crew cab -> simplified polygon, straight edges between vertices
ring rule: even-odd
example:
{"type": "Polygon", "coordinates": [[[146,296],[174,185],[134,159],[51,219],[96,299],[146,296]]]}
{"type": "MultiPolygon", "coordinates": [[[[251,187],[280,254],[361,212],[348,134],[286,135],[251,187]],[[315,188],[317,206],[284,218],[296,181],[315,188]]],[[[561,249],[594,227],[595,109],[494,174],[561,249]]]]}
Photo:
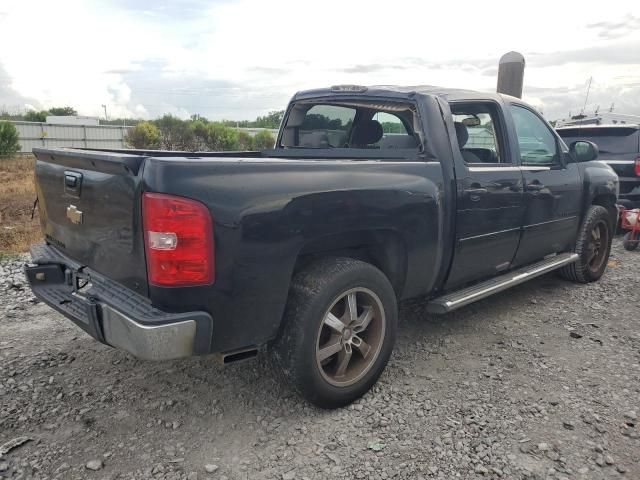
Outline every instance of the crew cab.
{"type": "Polygon", "coordinates": [[[597,145],[599,150],[599,160],[610,166],[619,175],[619,204],[629,209],[640,208],[640,125],[634,124],[613,124],[607,125],[566,126],[555,129],[567,144],[580,140],[591,141],[597,145]]]}
{"type": "Polygon", "coordinates": [[[311,402],[326,409],[345,405],[364,394],[379,378],[392,352],[397,326],[397,302],[422,297],[431,312],[443,314],[553,270],[578,283],[598,280],[606,269],[615,221],[618,178],[609,166],[597,161],[597,146],[580,140],[567,145],[539,113],[520,99],[502,95],[428,87],[378,87],[338,86],[296,93],[288,106],[274,148],[260,152],[189,152],[133,150],[35,149],[37,195],[45,243],[33,246],[26,272],[34,294],[101,342],[150,361],[214,353],[226,363],[269,351],[292,386],[311,402]]]}

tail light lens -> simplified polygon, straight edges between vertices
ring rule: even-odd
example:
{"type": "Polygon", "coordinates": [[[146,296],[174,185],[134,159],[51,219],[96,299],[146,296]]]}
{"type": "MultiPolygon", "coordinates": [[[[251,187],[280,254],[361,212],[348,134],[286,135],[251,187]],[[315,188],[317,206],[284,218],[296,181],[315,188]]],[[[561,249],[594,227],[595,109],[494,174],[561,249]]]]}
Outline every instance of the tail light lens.
{"type": "Polygon", "coordinates": [[[635,175],[640,177],[640,155],[635,161],[635,175]]]}
{"type": "Polygon", "coordinates": [[[142,212],[148,280],[153,285],[170,287],[204,285],[213,284],[215,277],[214,264],[214,246],[212,220],[208,209],[201,203],[187,198],[155,193],[144,193],[142,199],[142,212]]]}

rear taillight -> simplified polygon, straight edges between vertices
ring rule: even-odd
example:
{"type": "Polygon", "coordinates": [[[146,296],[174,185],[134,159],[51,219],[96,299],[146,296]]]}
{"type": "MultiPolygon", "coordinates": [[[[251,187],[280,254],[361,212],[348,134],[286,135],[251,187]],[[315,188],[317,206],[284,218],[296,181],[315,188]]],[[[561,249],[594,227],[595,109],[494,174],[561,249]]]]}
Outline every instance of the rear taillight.
{"type": "Polygon", "coordinates": [[[640,157],[637,157],[635,161],[635,175],[640,177],[640,157]]]}
{"type": "Polygon", "coordinates": [[[144,193],[142,200],[142,212],[148,280],[150,284],[160,286],[191,286],[213,284],[215,277],[214,264],[215,266],[212,220],[208,209],[201,203],[187,198],[155,193],[144,193]]]}

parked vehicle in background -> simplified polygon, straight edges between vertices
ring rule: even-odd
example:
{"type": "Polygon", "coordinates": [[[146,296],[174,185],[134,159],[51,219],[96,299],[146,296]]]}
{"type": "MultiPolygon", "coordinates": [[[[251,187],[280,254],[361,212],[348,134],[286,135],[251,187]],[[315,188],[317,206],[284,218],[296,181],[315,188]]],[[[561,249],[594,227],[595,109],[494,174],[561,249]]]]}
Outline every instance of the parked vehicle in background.
{"type": "Polygon", "coordinates": [[[615,171],[619,178],[620,184],[619,203],[628,209],[640,207],[640,125],[598,125],[563,127],[555,129],[567,144],[580,140],[587,140],[597,144],[599,151],[599,160],[607,164],[615,171]]]}
{"type": "Polygon", "coordinates": [[[577,141],[567,147],[538,112],[521,100],[503,95],[434,88],[340,86],[296,93],[287,109],[274,149],[257,152],[180,152],[127,150],[34,149],[40,216],[46,243],[32,248],[33,265],[26,272],[34,294],[65,315],[99,341],[149,360],[218,353],[225,363],[253,356],[268,346],[289,382],[311,402],[329,408],[345,405],[368,391],[385,368],[395,342],[398,300],[422,297],[434,313],[449,312],[555,269],[568,279],[584,283],[598,280],[606,270],[616,216],[618,180],[611,168],[597,161],[597,148],[591,142],[577,141]]]}

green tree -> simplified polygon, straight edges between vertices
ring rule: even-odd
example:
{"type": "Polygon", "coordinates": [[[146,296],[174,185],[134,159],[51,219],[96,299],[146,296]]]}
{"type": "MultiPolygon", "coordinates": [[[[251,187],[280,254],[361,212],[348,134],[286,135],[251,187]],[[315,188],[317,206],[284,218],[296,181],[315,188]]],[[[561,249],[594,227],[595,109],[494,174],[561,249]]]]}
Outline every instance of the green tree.
{"type": "Polygon", "coordinates": [[[208,133],[208,120],[202,117],[195,115],[191,117],[193,121],[191,122],[189,127],[192,132],[193,138],[194,147],[194,151],[199,151],[206,150],[207,137],[208,133]]]}
{"type": "Polygon", "coordinates": [[[159,128],[161,135],[162,147],[167,150],[180,150],[193,151],[197,150],[194,133],[189,122],[184,121],[170,114],[166,114],[153,122],[159,128]]]}
{"type": "Polygon", "coordinates": [[[24,115],[24,119],[25,121],[36,122],[44,122],[46,121],[46,117],[48,113],[47,111],[41,111],[39,112],[34,110],[30,110],[24,115]]]}
{"type": "Polygon", "coordinates": [[[136,149],[157,149],[161,148],[162,138],[160,131],[153,123],[145,121],[138,124],[134,127],[129,129],[125,139],[126,143],[136,149]]]}
{"type": "Polygon", "coordinates": [[[20,151],[19,139],[17,130],[13,123],[5,121],[0,121],[0,156],[8,156],[16,153],[20,151]]]}
{"type": "Polygon", "coordinates": [[[273,148],[275,143],[275,139],[271,133],[267,130],[260,130],[253,138],[253,150],[260,150],[269,149],[273,148]]]}
{"type": "Polygon", "coordinates": [[[239,130],[238,133],[238,149],[244,151],[250,151],[254,149],[254,139],[247,131],[239,130]]]}
{"type": "Polygon", "coordinates": [[[383,129],[383,133],[391,133],[406,134],[406,129],[402,123],[396,122],[382,122],[381,124],[383,129]]]}
{"type": "Polygon", "coordinates": [[[259,116],[254,122],[250,122],[252,127],[265,128],[277,129],[279,127],[284,115],[284,110],[280,110],[278,111],[273,111],[269,112],[266,116],[259,116]]]}
{"type": "Polygon", "coordinates": [[[64,106],[66,107],[55,107],[48,109],[49,115],[58,116],[74,116],[78,115],[77,111],[73,108],[69,106],[64,106]]]}
{"type": "Polygon", "coordinates": [[[205,140],[204,144],[207,149],[213,151],[223,151],[236,150],[240,149],[239,134],[237,130],[217,122],[207,124],[205,140]]]}

